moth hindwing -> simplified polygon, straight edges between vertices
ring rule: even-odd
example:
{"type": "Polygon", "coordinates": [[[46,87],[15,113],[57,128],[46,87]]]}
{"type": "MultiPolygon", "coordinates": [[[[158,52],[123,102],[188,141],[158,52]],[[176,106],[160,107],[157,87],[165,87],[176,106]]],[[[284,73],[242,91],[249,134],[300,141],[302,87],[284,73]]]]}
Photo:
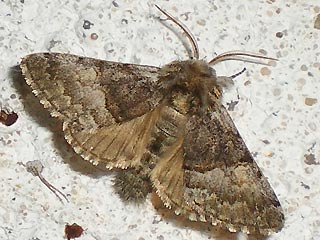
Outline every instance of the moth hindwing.
{"type": "Polygon", "coordinates": [[[222,54],[207,62],[199,59],[197,43],[187,28],[179,21],[158,7],[160,11],[177,24],[187,35],[192,45],[193,55],[191,59],[182,61],[174,61],[160,68],[156,67],[113,62],[61,53],[38,53],[29,55],[23,58],[20,66],[28,84],[44,106],[50,111],[51,115],[60,119],[63,123],[63,130],[67,141],[78,154],[95,165],[103,165],[109,168],[127,169],[120,172],[115,181],[115,185],[122,198],[130,200],[144,200],[150,191],[155,190],[166,206],[194,221],[202,221],[227,227],[231,231],[242,231],[246,233],[257,233],[265,235],[281,230],[284,222],[284,216],[279,202],[270,185],[255,162],[227,112],[221,102],[222,83],[231,82],[232,78],[217,76],[211,65],[223,60],[241,57],[253,57],[267,59],[273,58],[237,51],[222,54]]]}

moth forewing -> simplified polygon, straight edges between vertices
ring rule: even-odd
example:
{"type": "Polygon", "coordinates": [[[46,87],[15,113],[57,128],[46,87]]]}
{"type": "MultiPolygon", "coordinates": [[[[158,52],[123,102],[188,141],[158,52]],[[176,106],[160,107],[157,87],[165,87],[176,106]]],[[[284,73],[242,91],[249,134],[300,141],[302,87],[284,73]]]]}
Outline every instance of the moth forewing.
{"type": "Polygon", "coordinates": [[[151,190],[155,190],[166,206],[194,221],[202,221],[225,227],[232,231],[242,231],[246,233],[256,233],[266,235],[280,230],[285,222],[280,204],[271,187],[255,162],[227,112],[220,101],[222,90],[221,80],[226,79],[230,82],[237,74],[227,77],[217,76],[210,65],[232,58],[243,57],[254,57],[262,59],[273,59],[265,56],[236,51],[219,55],[208,62],[199,59],[199,53],[196,41],[188,29],[179,21],[158,7],[163,13],[186,33],[193,49],[193,59],[182,61],[174,61],[160,68],[156,67],[112,62],[68,54],[50,53],[42,53],[27,55],[22,61],[20,65],[27,82],[42,104],[55,116],[63,121],[63,130],[68,143],[85,159],[96,165],[103,165],[110,169],[114,168],[127,169],[119,173],[115,181],[116,189],[124,200],[143,201],[151,190]]]}

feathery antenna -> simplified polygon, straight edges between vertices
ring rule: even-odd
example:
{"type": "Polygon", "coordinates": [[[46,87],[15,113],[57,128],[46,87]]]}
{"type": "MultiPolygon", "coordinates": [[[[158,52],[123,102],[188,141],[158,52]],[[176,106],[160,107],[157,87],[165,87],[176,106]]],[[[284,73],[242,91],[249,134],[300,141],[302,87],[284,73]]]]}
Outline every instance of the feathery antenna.
{"type": "Polygon", "coordinates": [[[209,60],[209,65],[212,65],[222,61],[229,60],[234,60],[247,61],[247,62],[251,60],[252,61],[250,58],[256,58],[261,59],[273,60],[277,61],[277,59],[254,53],[247,52],[241,51],[230,51],[221,54],[217,56],[210,61],[209,60]],[[245,58],[248,57],[250,57],[249,58],[245,58]]]}
{"type": "Polygon", "coordinates": [[[168,19],[172,21],[180,27],[186,35],[190,41],[192,46],[193,52],[193,56],[195,59],[199,59],[199,52],[197,43],[194,37],[191,33],[189,29],[180,21],[172,16],[170,14],[163,10],[157,5],[154,6],[166,16],[168,17],[168,19]]]}

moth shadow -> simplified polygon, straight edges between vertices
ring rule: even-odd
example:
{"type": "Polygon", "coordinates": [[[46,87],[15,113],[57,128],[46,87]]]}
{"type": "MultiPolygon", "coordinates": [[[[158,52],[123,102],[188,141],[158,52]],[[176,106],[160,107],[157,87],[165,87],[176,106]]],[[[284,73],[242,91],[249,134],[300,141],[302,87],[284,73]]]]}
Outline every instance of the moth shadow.
{"type": "Polygon", "coordinates": [[[27,114],[32,117],[33,121],[41,126],[46,128],[53,133],[53,142],[57,152],[60,156],[73,170],[82,174],[90,175],[92,177],[99,177],[103,175],[106,175],[106,171],[102,171],[102,169],[92,166],[92,164],[82,159],[82,157],[75,153],[71,146],[66,142],[62,129],[62,122],[56,118],[51,117],[49,113],[43,106],[32,92],[30,87],[28,86],[20,69],[19,64],[15,66],[11,67],[9,74],[13,81],[13,85],[21,96],[20,99],[24,105],[24,109],[27,114]]]}
{"type": "MultiPolygon", "coordinates": [[[[232,233],[225,228],[222,228],[218,226],[214,226],[210,223],[198,222],[191,221],[185,217],[176,215],[172,210],[164,206],[163,203],[156,193],[152,193],[151,197],[151,201],[153,205],[159,214],[167,221],[172,223],[178,227],[183,228],[187,228],[204,233],[208,235],[208,239],[223,240],[235,240],[239,239],[238,233],[232,233]]],[[[247,235],[247,240],[264,240],[268,238],[266,236],[258,235],[247,235]]]]}

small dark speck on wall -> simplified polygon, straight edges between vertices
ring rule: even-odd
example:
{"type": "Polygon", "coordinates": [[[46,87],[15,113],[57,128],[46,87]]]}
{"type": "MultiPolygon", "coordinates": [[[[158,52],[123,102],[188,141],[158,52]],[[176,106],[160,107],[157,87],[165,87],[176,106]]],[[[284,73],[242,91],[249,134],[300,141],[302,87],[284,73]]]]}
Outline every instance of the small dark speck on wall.
{"type": "Polygon", "coordinates": [[[92,28],[90,27],[94,25],[94,24],[87,20],[84,20],[83,27],[85,29],[89,29],[92,28]]]}

